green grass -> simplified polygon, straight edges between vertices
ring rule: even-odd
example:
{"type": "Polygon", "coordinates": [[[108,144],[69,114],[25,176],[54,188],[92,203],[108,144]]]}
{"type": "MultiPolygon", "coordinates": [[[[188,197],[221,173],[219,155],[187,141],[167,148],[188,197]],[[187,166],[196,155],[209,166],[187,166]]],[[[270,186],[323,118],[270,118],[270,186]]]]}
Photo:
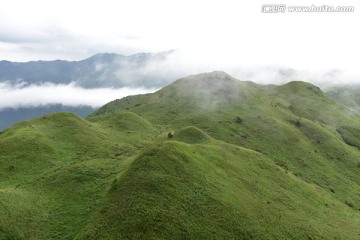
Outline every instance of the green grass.
{"type": "Polygon", "coordinates": [[[210,143],[213,141],[212,140],[206,133],[195,127],[189,126],[191,127],[187,127],[181,130],[175,134],[175,138],[176,140],[191,144],[203,144],[210,143]]]}
{"type": "Polygon", "coordinates": [[[101,213],[86,230],[80,239],[101,239],[117,235],[120,239],[185,239],[265,239],[269,238],[280,239],[300,239],[313,238],[318,239],[331,238],[356,239],[359,233],[358,226],[360,213],[354,211],[342,202],[332,197],[332,193],[314,184],[305,182],[274,164],[271,160],[256,152],[219,142],[213,140],[213,144],[191,145],[175,141],[169,141],[156,145],[139,155],[126,173],[122,175],[110,191],[101,213]]]}
{"type": "MultiPolygon", "coordinates": [[[[0,219],[10,219],[0,224],[5,237],[11,234],[27,239],[56,239],[73,238],[87,223],[88,219],[111,184],[114,177],[125,169],[128,164],[128,159],[137,154],[140,150],[153,141],[157,134],[156,127],[147,128],[145,132],[143,126],[139,125],[140,122],[148,126],[147,122],[134,114],[123,114],[124,121],[122,126],[117,126],[111,116],[104,121],[90,122],[69,113],[58,113],[18,124],[2,133],[0,137],[1,159],[0,163],[1,167],[0,196],[1,202],[4,207],[0,214],[0,219]],[[34,224],[23,223],[23,215],[28,213],[33,217],[34,224]],[[12,200],[17,199],[18,203],[13,206],[14,210],[7,211],[12,200]],[[26,192],[28,197],[18,198],[18,192],[26,192]],[[36,219],[40,219],[41,225],[34,227],[36,219]],[[28,204],[29,199],[37,199],[35,204],[28,204]],[[123,127],[122,131],[114,129],[115,127],[123,127]],[[142,131],[137,131],[134,124],[138,127],[142,131]]],[[[120,118],[122,114],[117,114],[120,118]]]]}
{"type": "Polygon", "coordinates": [[[347,126],[342,126],[338,128],[338,131],[341,135],[343,139],[346,143],[359,149],[360,149],[360,129],[358,128],[347,126]]]}
{"type": "Polygon", "coordinates": [[[108,103],[85,120],[69,113],[57,113],[17,124],[0,134],[0,239],[360,239],[360,151],[358,147],[360,119],[315,86],[302,82],[293,82],[280,86],[269,85],[265,86],[236,80],[221,71],[191,76],[179,80],[155,93],[128,97],[108,103]],[[169,131],[174,135],[168,139],[169,131]]]}

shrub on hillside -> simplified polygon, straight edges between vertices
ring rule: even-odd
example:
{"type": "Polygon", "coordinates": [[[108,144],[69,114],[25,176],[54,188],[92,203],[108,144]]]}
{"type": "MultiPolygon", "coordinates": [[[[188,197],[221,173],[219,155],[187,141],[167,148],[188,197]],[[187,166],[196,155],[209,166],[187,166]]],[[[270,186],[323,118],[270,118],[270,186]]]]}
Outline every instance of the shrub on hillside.
{"type": "Polygon", "coordinates": [[[243,122],[243,120],[238,116],[237,115],[235,122],[239,124],[242,124],[243,122]]]}

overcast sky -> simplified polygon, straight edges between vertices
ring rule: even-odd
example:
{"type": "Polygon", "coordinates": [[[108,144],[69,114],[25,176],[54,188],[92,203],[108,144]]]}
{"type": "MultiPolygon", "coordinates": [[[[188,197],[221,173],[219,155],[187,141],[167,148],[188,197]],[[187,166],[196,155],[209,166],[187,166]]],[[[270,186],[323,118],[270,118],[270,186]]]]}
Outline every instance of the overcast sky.
{"type": "MultiPolygon", "coordinates": [[[[197,0],[35,0],[0,0],[0,60],[21,61],[62,59],[67,60],[82,60],[95,54],[105,52],[129,55],[141,52],[158,52],[176,49],[176,53],[160,65],[145,66],[146,71],[151,69],[152,73],[178,77],[207,71],[222,70],[241,80],[250,80],[259,83],[272,83],[279,84],[293,80],[309,81],[322,87],[332,84],[360,83],[360,70],[359,66],[360,46],[359,24],[360,20],[360,1],[306,0],[279,1],[251,0],[247,1],[233,0],[203,1],[197,0]],[[355,12],[347,13],[289,13],[262,13],[262,5],[270,3],[291,6],[353,6],[355,12]]],[[[52,104],[100,106],[109,101],[129,95],[155,91],[153,89],[138,88],[104,89],[84,89],[74,84],[58,85],[47,83],[40,85],[13,85],[3,82],[0,86],[0,109],[8,107],[12,108],[52,104]]]]}
{"type": "Polygon", "coordinates": [[[97,1],[67,0],[0,0],[0,59],[16,61],[64,59],[69,60],[80,60],[100,52],[112,52],[128,55],[140,52],[156,52],[179,48],[183,54],[183,58],[195,64],[200,63],[250,66],[265,65],[279,65],[297,69],[341,69],[357,72],[360,53],[360,36],[359,32],[360,12],[360,5],[359,1],[263,1],[229,1],[143,0],[101,0],[97,1]],[[261,13],[261,5],[269,3],[299,5],[309,5],[354,6],[356,12],[350,13],[292,13],[288,12],[275,14],[261,13]]]}

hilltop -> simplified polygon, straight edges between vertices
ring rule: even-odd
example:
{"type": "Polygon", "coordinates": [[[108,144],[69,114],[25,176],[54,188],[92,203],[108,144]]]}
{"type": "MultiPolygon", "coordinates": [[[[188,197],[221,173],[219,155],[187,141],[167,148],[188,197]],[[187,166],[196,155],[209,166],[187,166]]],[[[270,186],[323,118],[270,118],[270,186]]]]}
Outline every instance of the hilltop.
{"type": "Polygon", "coordinates": [[[11,239],[202,239],[358,239],[360,220],[360,120],[318,87],[306,82],[291,82],[281,86],[257,84],[238,80],[223,72],[212,72],[182,78],[154,93],[128,97],[108,103],[85,119],[69,113],[59,113],[19,123],[0,134],[0,177],[0,238],[11,239]]]}

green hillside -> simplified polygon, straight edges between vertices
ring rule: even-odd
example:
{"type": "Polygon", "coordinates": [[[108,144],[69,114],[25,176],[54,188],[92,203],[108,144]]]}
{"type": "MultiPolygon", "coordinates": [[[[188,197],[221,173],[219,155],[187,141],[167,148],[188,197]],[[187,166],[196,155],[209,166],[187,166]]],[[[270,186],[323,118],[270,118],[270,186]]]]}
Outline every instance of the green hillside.
{"type": "Polygon", "coordinates": [[[59,113],[20,123],[0,133],[0,239],[360,239],[360,119],[315,86],[305,82],[291,82],[282,86],[262,85],[236,80],[222,71],[191,76],[179,80],[155,93],[128,97],[110,102],[84,120],[70,113],[59,113]]]}
{"type": "Polygon", "coordinates": [[[132,157],[138,154],[144,147],[152,142],[159,131],[145,120],[135,114],[127,113],[113,114],[123,121],[121,125],[122,131],[117,131],[118,121],[114,120],[112,115],[102,121],[90,122],[69,113],[58,113],[18,124],[11,128],[4,131],[0,136],[0,147],[1,151],[0,162],[0,202],[0,239],[57,239],[74,238],[87,223],[89,218],[97,208],[98,201],[105,195],[115,176],[125,170],[131,161],[132,157]]]}

